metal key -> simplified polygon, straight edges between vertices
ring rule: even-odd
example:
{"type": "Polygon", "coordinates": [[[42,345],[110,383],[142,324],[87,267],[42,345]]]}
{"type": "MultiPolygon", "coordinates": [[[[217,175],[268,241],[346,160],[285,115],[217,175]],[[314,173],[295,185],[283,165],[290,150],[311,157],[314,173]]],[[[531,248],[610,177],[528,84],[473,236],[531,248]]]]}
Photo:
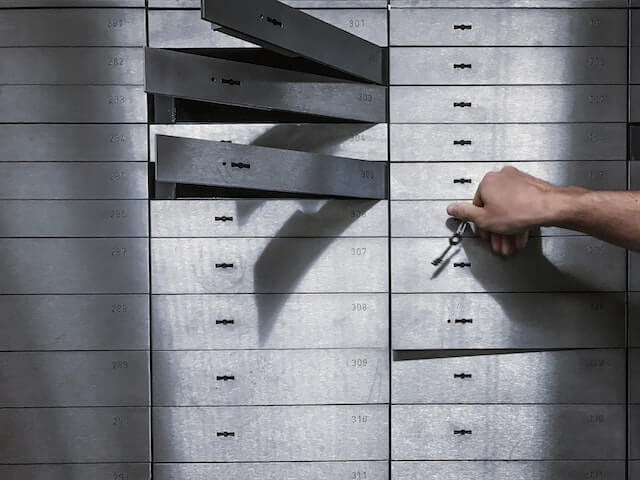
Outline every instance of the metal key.
{"type": "Polygon", "coordinates": [[[462,236],[469,225],[468,221],[462,221],[454,233],[449,239],[449,244],[442,254],[437,258],[430,263],[435,266],[440,265],[444,259],[451,248],[459,244],[462,240],[462,236]]]}

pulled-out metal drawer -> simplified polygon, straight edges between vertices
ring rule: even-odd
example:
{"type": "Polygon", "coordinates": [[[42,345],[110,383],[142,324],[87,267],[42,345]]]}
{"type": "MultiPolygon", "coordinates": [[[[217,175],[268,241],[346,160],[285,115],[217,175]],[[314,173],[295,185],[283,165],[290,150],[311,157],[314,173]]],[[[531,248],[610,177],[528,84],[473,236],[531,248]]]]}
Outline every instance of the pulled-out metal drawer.
{"type": "Polygon", "coordinates": [[[146,200],[68,200],[58,201],[36,200],[0,200],[0,237],[148,237],[148,209],[146,200]]]}
{"type": "Polygon", "coordinates": [[[153,295],[152,300],[153,322],[153,350],[181,350],[320,348],[388,348],[388,297],[387,293],[359,294],[301,294],[227,295],[153,295]]]}
{"type": "Polygon", "coordinates": [[[0,162],[54,162],[58,161],[77,162],[88,162],[107,161],[111,162],[130,161],[139,161],[146,162],[148,154],[146,125],[138,124],[121,125],[115,124],[83,125],[79,124],[0,124],[0,162]]]}
{"type": "Polygon", "coordinates": [[[4,480],[85,480],[89,479],[98,480],[126,479],[131,480],[149,480],[151,473],[151,465],[131,463],[125,464],[116,463],[110,464],[76,464],[22,465],[0,465],[0,477],[4,480]]]}
{"type": "Polygon", "coordinates": [[[269,463],[185,464],[155,464],[153,470],[153,478],[157,480],[204,480],[217,479],[272,480],[298,480],[302,478],[317,479],[352,480],[356,479],[369,480],[389,480],[389,467],[387,461],[351,461],[349,462],[291,462],[269,463]]]}
{"type": "Polygon", "coordinates": [[[392,362],[392,402],[400,404],[501,404],[505,403],[568,404],[623,404],[626,400],[626,351],[621,349],[485,354],[465,353],[466,356],[440,357],[436,352],[424,353],[433,357],[392,362]]]}
{"type": "Polygon", "coordinates": [[[144,86],[119,86],[23,85],[0,86],[0,117],[4,123],[137,123],[147,122],[147,107],[144,86]]]}
{"type": "Polygon", "coordinates": [[[575,348],[621,348],[625,346],[625,293],[558,293],[444,294],[410,295],[394,294],[392,298],[392,348],[396,350],[427,349],[542,349],[575,348]]]}
{"type": "Polygon", "coordinates": [[[24,163],[13,162],[9,163],[0,163],[0,198],[4,200],[16,200],[25,199],[50,200],[123,199],[146,199],[148,187],[147,178],[147,166],[143,163],[24,163]]]}
{"type": "Polygon", "coordinates": [[[145,352],[74,352],[20,352],[0,353],[0,369],[3,373],[2,378],[3,388],[0,392],[0,408],[15,407],[57,407],[146,406],[150,405],[149,389],[149,354],[145,352]]]}
{"type": "Polygon", "coordinates": [[[0,351],[40,350],[149,350],[149,300],[147,295],[62,295],[58,296],[44,295],[0,295],[0,311],[5,312],[0,318],[0,330],[3,334],[0,338],[0,351]]]}
{"type": "MultiPolygon", "coordinates": [[[[212,30],[210,22],[202,20],[198,2],[198,10],[153,10],[148,12],[149,20],[149,46],[163,48],[240,48],[249,47],[258,48],[254,44],[240,40],[220,32],[212,30]]],[[[338,9],[334,8],[343,6],[334,4],[332,9],[304,10],[308,14],[321,20],[381,46],[387,46],[387,12],[383,9],[356,9],[350,10],[338,9]]]]}
{"type": "Polygon", "coordinates": [[[79,463],[122,462],[150,462],[149,425],[149,407],[103,407],[101,408],[56,408],[0,409],[0,423],[3,429],[3,434],[0,438],[0,463],[79,463]]]}
{"type": "MultiPolygon", "coordinates": [[[[390,13],[390,44],[396,46],[514,46],[627,46],[627,10],[576,10],[544,9],[540,8],[516,10],[510,9],[482,9],[460,8],[458,9],[392,9],[390,13]]],[[[467,1],[464,7],[470,7],[467,1]]]]}
{"type": "Polygon", "coordinates": [[[396,293],[441,292],[530,292],[575,291],[626,291],[626,250],[590,237],[578,237],[550,237],[530,239],[527,247],[510,258],[504,258],[492,252],[487,242],[477,238],[466,238],[458,249],[452,249],[447,259],[438,267],[431,266],[431,261],[441,255],[444,247],[442,239],[405,239],[395,238],[391,240],[391,256],[394,267],[391,272],[392,291],[396,293]]]}
{"type": "Polygon", "coordinates": [[[103,84],[144,85],[144,53],[142,48],[32,48],[19,47],[0,49],[0,84],[24,84],[28,85],[41,84],[86,84],[99,85],[103,84]]]}
{"type": "Polygon", "coordinates": [[[3,273],[0,283],[0,294],[92,294],[147,293],[149,289],[148,264],[148,239],[139,238],[101,239],[79,239],[0,239],[0,269],[3,273]]]}
{"type": "Polygon", "coordinates": [[[525,480],[552,480],[556,479],[571,480],[580,480],[592,478],[600,478],[604,480],[625,480],[625,461],[616,461],[604,460],[602,461],[465,461],[460,462],[442,461],[417,462],[413,461],[400,461],[392,462],[391,470],[393,480],[422,480],[428,478],[443,480],[512,479],[525,480]]]}
{"type": "Polygon", "coordinates": [[[254,238],[232,239],[151,239],[153,293],[300,293],[383,292],[388,291],[388,245],[386,239],[378,238],[343,239],[339,238],[315,239],[268,239],[254,238]]]}
{"type": "Polygon", "coordinates": [[[363,200],[279,200],[241,199],[239,200],[201,200],[155,201],[151,202],[151,236],[156,237],[313,237],[339,236],[344,237],[354,236],[386,237],[388,233],[388,203],[363,200]]]}
{"type": "Polygon", "coordinates": [[[625,190],[627,184],[626,161],[581,161],[579,162],[515,162],[511,163],[479,162],[435,163],[392,163],[390,169],[391,180],[390,195],[392,200],[433,200],[452,199],[465,200],[472,199],[485,174],[492,171],[498,171],[509,165],[554,184],[563,186],[568,185],[579,186],[592,189],[611,190],[625,190]]]}
{"type": "Polygon", "coordinates": [[[170,462],[212,462],[297,461],[386,460],[389,455],[389,411],[386,405],[337,405],[329,406],[214,407],[153,407],[153,431],[154,461],[163,463],[170,462]]]}
{"type": "Polygon", "coordinates": [[[390,52],[390,84],[395,85],[512,85],[577,84],[627,84],[627,48],[623,47],[467,47],[460,48],[447,47],[391,47],[390,52]]]}
{"type": "Polygon", "coordinates": [[[55,9],[9,10],[3,11],[0,21],[0,44],[6,47],[47,46],[145,46],[146,40],[145,9],[79,9],[55,9]]]}
{"type": "MultiPolygon", "coordinates": [[[[298,8],[334,8],[338,7],[343,8],[387,8],[387,0],[280,0],[285,4],[298,8]]],[[[201,0],[148,0],[148,4],[149,8],[200,8],[201,0]]]]}
{"type": "Polygon", "coordinates": [[[608,124],[588,124],[431,124],[391,124],[390,129],[391,161],[400,162],[427,161],[493,161],[586,160],[626,160],[626,123],[608,124]]]}
{"type": "Polygon", "coordinates": [[[165,135],[206,140],[211,140],[265,147],[277,148],[374,161],[388,161],[387,124],[358,124],[194,124],[150,125],[150,161],[156,162],[156,135],[165,135]]]}
{"type": "Polygon", "coordinates": [[[145,0],[3,0],[0,8],[43,8],[60,7],[64,8],[75,7],[91,7],[95,8],[102,7],[136,7],[145,8],[145,0]]]}
{"type": "Polygon", "coordinates": [[[627,102],[627,87],[623,85],[605,86],[576,85],[568,86],[546,85],[548,86],[395,86],[390,88],[390,121],[394,123],[527,123],[582,122],[626,122],[627,102]]]}
{"type": "MultiPolygon", "coordinates": [[[[153,406],[268,405],[336,404],[389,403],[389,353],[385,349],[327,350],[309,350],[272,350],[196,351],[170,352],[154,351],[153,356],[153,406]]],[[[623,386],[626,380],[622,371],[623,386]]]]}
{"type": "Polygon", "coordinates": [[[563,406],[541,405],[427,405],[393,405],[391,414],[392,436],[392,459],[398,460],[623,460],[626,456],[625,426],[626,418],[625,405],[579,405],[563,406]]]}

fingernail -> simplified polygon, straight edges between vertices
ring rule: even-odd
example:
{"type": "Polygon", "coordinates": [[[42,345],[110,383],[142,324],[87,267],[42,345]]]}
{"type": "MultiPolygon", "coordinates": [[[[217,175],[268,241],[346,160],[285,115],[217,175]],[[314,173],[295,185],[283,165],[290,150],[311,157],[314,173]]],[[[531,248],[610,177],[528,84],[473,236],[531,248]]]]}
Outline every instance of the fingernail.
{"type": "Polygon", "coordinates": [[[452,204],[450,205],[448,205],[447,210],[448,215],[452,216],[456,216],[456,209],[454,205],[452,204]]]}

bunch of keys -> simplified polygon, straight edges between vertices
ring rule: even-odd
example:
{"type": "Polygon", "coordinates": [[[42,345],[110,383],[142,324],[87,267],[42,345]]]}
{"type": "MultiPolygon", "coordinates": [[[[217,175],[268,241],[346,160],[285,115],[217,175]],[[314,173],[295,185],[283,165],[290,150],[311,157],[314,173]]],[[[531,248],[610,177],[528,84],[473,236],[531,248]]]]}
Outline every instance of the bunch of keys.
{"type": "Polygon", "coordinates": [[[469,225],[469,221],[462,221],[452,236],[448,238],[449,244],[442,254],[437,258],[430,263],[435,266],[440,265],[443,261],[450,249],[460,243],[462,239],[462,236],[469,225]]]}

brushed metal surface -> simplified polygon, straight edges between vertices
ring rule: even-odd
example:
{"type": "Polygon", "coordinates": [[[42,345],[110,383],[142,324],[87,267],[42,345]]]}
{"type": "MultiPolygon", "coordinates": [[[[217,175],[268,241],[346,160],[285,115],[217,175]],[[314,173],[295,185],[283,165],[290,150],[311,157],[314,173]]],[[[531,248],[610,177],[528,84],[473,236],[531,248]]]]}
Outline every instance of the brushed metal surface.
{"type": "Polygon", "coordinates": [[[375,294],[237,295],[152,295],[153,327],[153,348],[157,350],[185,350],[315,348],[388,348],[388,295],[384,293],[375,294]]]}
{"type": "Polygon", "coordinates": [[[629,402],[639,404],[640,402],[640,348],[630,348],[628,351],[628,367],[629,389],[629,402]]]}
{"type": "Polygon", "coordinates": [[[19,47],[0,49],[0,84],[90,84],[94,85],[111,84],[144,85],[144,53],[142,48],[58,48],[19,47]]]}
{"type": "Polygon", "coordinates": [[[629,88],[630,121],[634,123],[636,122],[640,122],[640,85],[631,85],[629,88]]]}
{"type": "Polygon", "coordinates": [[[207,480],[215,478],[253,480],[297,480],[301,478],[316,479],[354,480],[358,478],[369,480],[389,480],[389,466],[387,461],[351,461],[349,462],[291,462],[269,463],[185,464],[155,464],[153,470],[155,480],[207,480]]]}
{"type": "MultiPolygon", "coordinates": [[[[387,8],[387,0],[282,0],[283,3],[299,8],[329,8],[333,7],[350,8],[387,8]]],[[[200,8],[200,4],[201,0],[148,0],[148,4],[149,8],[200,8]]]]}
{"type": "MultiPolygon", "coordinates": [[[[323,404],[376,404],[389,402],[389,353],[386,349],[318,350],[208,351],[171,352],[153,351],[153,387],[153,406],[288,405],[323,404]]],[[[626,379],[622,370],[620,375],[623,385],[626,379]]]]}
{"type": "Polygon", "coordinates": [[[452,250],[447,260],[438,268],[432,266],[431,261],[443,252],[443,239],[403,239],[395,238],[391,240],[391,256],[394,267],[391,272],[392,291],[396,293],[440,292],[543,292],[566,291],[625,291],[626,283],[625,250],[589,237],[531,238],[528,246],[512,258],[506,258],[493,254],[487,242],[474,238],[465,239],[457,250],[452,250]]]}
{"type": "Polygon", "coordinates": [[[309,114],[373,123],[386,122],[386,106],[387,88],[382,86],[348,81],[326,76],[295,72],[287,70],[160,49],[146,48],[145,53],[145,91],[153,94],[212,103],[245,107],[255,109],[281,111],[309,114]]]}
{"type": "Polygon", "coordinates": [[[0,462],[5,463],[78,463],[123,462],[146,462],[150,461],[149,428],[149,407],[124,407],[104,408],[56,408],[0,409],[0,423],[3,427],[0,437],[0,462]]]}
{"type": "Polygon", "coordinates": [[[4,313],[0,318],[0,330],[4,333],[0,338],[0,351],[44,350],[144,350],[149,349],[149,298],[145,295],[0,295],[0,310],[4,313]]]}
{"type": "Polygon", "coordinates": [[[628,467],[629,471],[627,479],[631,480],[636,480],[640,479],[640,461],[628,461],[628,467]]]}
{"type": "Polygon", "coordinates": [[[370,237],[379,236],[386,237],[388,233],[388,203],[383,201],[355,200],[283,200],[240,199],[236,200],[199,200],[151,201],[151,236],[156,237],[314,237],[337,236],[348,237],[366,236],[370,237]]]}
{"type": "MultiPolygon", "coordinates": [[[[152,10],[148,12],[149,32],[149,46],[161,48],[257,48],[257,46],[247,41],[237,39],[221,32],[212,30],[210,22],[202,20],[200,10],[200,0],[196,0],[198,10],[152,10]]],[[[364,9],[342,10],[350,5],[340,5],[347,2],[326,2],[332,8],[302,10],[306,13],[366,40],[381,46],[387,46],[387,14],[385,9],[364,9]]],[[[161,8],[171,8],[169,2],[157,5],[161,8]]],[[[170,3],[176,4],[175,0],[170,3]]]]}
{"type": "Polygon", "coordinates": [[[44,46],[48,47],[59,46],[144,46],[146,42],[146,31],[145,13],[144,9],[45,9],[23,10],[18,9],[3,11],[0,21],[0,43],[5,47],[44,46]]]}
{"type": "Polygon", "coordinates": [[[628,425],[629,431],[629,459],[637,460],[640,459],[640,405],[634,404],[630,404],[629,409],[628,425]]]}
{"type": "Polygon", "coordinates": [[[11,162],[9,163],[0,163],[0,198],[4,200],[32,199],[49,200],[112,199],[144,199],[148,198],[147,169],[145,163],[61,163],[25,163],[11,162]]]}
{"type": "Polygon", "coordinates": [[[390,143],[391,161],[403,162],[420,161],[507,161],[572,160],[626,160],[626,123],[598,124],[593,124],[461,124],[391,124],[390,129],[390,143]],[[467,139],[472,144],[458,144],[453,142],[467,139]]]}
{"type": "Polygon", "coordinates": [[[50,294],[145,293],[149,292],[148,263],[148,240],[140,238],[102,239],[79,239],[0,239],[0,269],[3,273],[0,283],[0,294],[50,294]]]}
{"type": "Polygon", "coordinates": [[[620,348],[625,346],[625,293],[537,293],[467,294],[452,293],[448,294],[394,294],[392,298],[392,349],[458,349],[479,348],[490,349],[595,348],[599,347],[620,348]]]}
{"type": "Polygon", "coordinates": [[[5,123],[142,123],[147,121],[146,97],[142,86],[96,86],[46,85],[0,85],[0,119],[5,123]]]}
{"type": "Polygon", "coordinates": [[[260,238],[240,239],[151,239],[153,293],[259,293],[384,292],[388,290],[388,241],[382,238],[334,239],[307,238],[303,239],[264,239],[260,238]]]}
{"type": "Polygon", "coordinates": [[[389,172],[385,163],[329,156],[319,154],[247,145],[235,145],[222,142],[156,135],[157,156],[156,181],[163,182],[233,188],[246,188],[260,190],[264,192],[283,192],[310,195],[352,197],[367,199],[388,199],[387,179],[389,172]]]}
{"type": "Polygon", "coordinates": [[[123,478],[127,480],[149,480],[151,473],[151,464],[141,464],[131,463],[125,464],[115,463],[113,464],[80,464],[38,465],[0,465],[0,476],[5,480],[85,480],[89,478],[96,480],[113,480],[123,478]]]}
{"type": "Polygon", "coordinates": [[[458,46],[625,46],[627,42],[627,12],[623,10],[590,10],[524,9],[520,10],[502,9],[471,9],[467,3],[464,9],[390,9],[390,45],[423,46],[427,45],[458,46]],[[472,28],[453,28],[457,25],[471,25],[472,28]]]}
{"type": "Polygon", "coordinates": [[[147,202],[143,200],[119,200],[115,201],[97,200],[76,201],[72,200],[55,201],[41,200],[0,200],[0,237],[148,237],[148,211],[147,202]]]}
{"type": "Polygon", "coordinates": [[[436,200],[451,199],[468,200],[472,199],[485,174],[492,171],[498,171],[509,165],[559,186],[569,185],[601,190],[626,190],[626,161],[591,161],[555,162],[477,162],[439,163],[393,163],[390,167],[390,199],[395,200],[436,200]]]}
{"type": "Polygon", "coordinates": [[[629,280],[628,291],[640,291],[640,252],[634,251],[629,251],[629,280]]]}
{"type": "Polygon", "coordinates": [[[386,161],[388,156],[387,125],[383,124],[315,124],[190,124],[150,125],[150,161],[156,162],[156,135],[166,135],[197,139],[221,141],[242,144],[309,152],[357,159],[386,161]]]}
{"type": "Polygon", "coordinates": [[[624,122],[626,118],[627,100],[627,87],[621,85],[607,86],[575,85],[569,86],[547,85],[540,86],[395,86],[390,88],[390,122],[397,123],[501,123],[592,122],[624,122]],[[464,107],[453,106],[458,104],[468,105],[464,107]]]}
{"type": "Polygon", "coordinates": [[[0,391],[0,408],[15,407],[79,407],[150,406],[149,381],[149,354],[144,352],[111,351],[113,352],[20,352],[0,353],[0,369],[3,387],[0,391]]]}
{"type": "Polygon", "coordinates": [[[624,404],[626,400],[626,351],[622,349],[514,353],[489,355],[474,355],[449,358],[436,358],[396,361],[392,362],[392,403],[397,404],[441,404],[445,403],[468,404],[501,404],[505,403],[528,404],[624,404]]]}
{"type": "MultiPolygon", "coordinates": [[[[629,70],[629,83],[634,84],[640,83],[640,45],[633,45],[630,47],[629,70]]],[[[634,30],[640,29],[640,25],[635,24],[634,30]]]]}
{"type": "Polygon", "coordinates": [[[625,460],[625,429],[626,417],[624,405],[472,405],[393,405],[391,410],[392,440],[392,459],[397,460],[625,460]],[[453,433],[458,430],[471,431],[471,434],[459,435],[453,433]]]}
{"type": "Polygon", "coordinates": [[[2,4],[0,4],[0,8],[45,8],[60,7],[64,8],[75,7],[91,7],[95,8],[102,7],[137,7],[144,8],[145,4],[145,0],[3,0],[2,4]]]}
{"type": "Polygon", "coordinates": [[[444,47],[391,47],[390,52],[390,84],[395,85],[512,85],[553,84],[627,84],[627,49],[623,47],[464,47],[460,48],[444,47]]]}
{"type": "Polygon", "coordinates": [[[628,307],[629,311],[628,316],[628,326],[629,330],[628,334],[630,347],[636,347],[640,348],[640,293],[636,292],[628,292],[628,307]]]}
{"type": "Polygon", "coordinates": [[[148,154],[146,125],[138,124],[99,124],[93,125],[71,124],[0,124],[0,162],[40,162],[71,161],[75,162],[102,161],[116,162],[125,161],[139,161],[146,162],[148,154]]]}
{"type": "Polygon", "coordinates": [[[393,480],[419,480],[430,478],[442,480],[510,479],[515,480],[554,480],[558,479],[575,480],[581,480],[587,478],[600,478],[608,480],[625,480],[625,461],[602,461],[477,461],[471,462],[431,461],[427,462],[405,461],[394,461],[391,466],[393,480]]]}
{"type": "Polygon", "coordinates": [[[338,405],[330,406],[215,407],[153,407],[153,429],[154,461],[163,462],[294,461],[384,460],[389,456],[389,411],[386,405],[338,405]],[[233,432],[234,436],[217,436],[218,432],[233,432]]]}
{"type": "MultiPolygon", "coordinates": [[[[629,125],[629,153],[631,161],[636,161],[640,160],[640,126],[636,125],[629,125]]],[[[640,172],[635,164],[631,162],[630,166],[630,172],[631,188],[637,189],[640,184],[640,172]]]]}

